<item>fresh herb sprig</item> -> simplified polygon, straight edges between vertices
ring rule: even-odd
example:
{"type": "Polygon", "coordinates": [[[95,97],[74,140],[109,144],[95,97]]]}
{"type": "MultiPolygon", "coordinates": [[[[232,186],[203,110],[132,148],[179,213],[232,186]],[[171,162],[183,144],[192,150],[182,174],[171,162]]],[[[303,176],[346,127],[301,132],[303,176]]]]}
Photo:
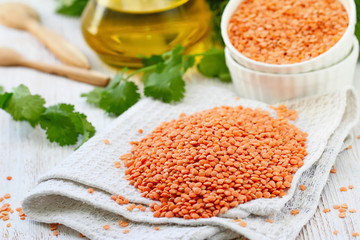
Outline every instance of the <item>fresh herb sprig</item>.
{"type": "Polygon", "coordinates": [[[202,57],[197,66],[198,71],[205,76],[219,79],[220,81],[227,82],[231,81],[230,75],[225,62],[224,51],[219,49],[212,49],[201,54],[193,55],[184,55],[184,47],[180,46],[176,46],[175,48],[161,55],[153,55],[147,58],[143,58],[144,67],[135,71],[127,76],[124,75],[124,71],[114,77],[107,88],[96,88],[90,92],[82,95],[87,98],[87,102],[96,106],[104,110],[110,114],[117,116],[121,114],[133,105],[140,99],[139,88],[134,83],[130,81],[130,78],[141,73],[142,73],[141,79],[144,86],[144,95],[166,103],[179,102],[184,98],[185,88],[184,76],[187,70],[195,65],[195,57],[202,57]]]}
{"type": "Polygon", "coordinates": [[[40,95],[32,95],[27,87],[23,85],[19,85],[18,87],[14,88],[12,92],[4,92],[4,88],[0,87],[0,108],[4,110],[11,115],[14,120],[19,121],[26,121],[33,127],[39,125],[46,133],[47,137],[50,142],[55,142],[62,146],[69,145],[73,145],[77,143],[81,135],[82,137],[81,144],[85,142],[95,134],[95,129],[84,114],[76,112],[73,105],[65,104],[58,104],[45,108],[45,101],[40,95]]]}
{"type": "Polygon", "coordinates": [[[79,17],[82,13],[88,2],[88,0],[58,0],[58,5],[56,11],[58,13],[64,15],[75,17],[79,17]]]}

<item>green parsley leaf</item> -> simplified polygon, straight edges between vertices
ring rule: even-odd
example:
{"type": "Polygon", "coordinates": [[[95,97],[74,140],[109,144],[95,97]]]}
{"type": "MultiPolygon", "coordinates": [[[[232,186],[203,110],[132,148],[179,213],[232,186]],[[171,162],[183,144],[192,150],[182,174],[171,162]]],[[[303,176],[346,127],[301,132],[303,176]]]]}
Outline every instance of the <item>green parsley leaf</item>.
{"type": "Polygon", "coordinates": [[[8,102],[12,96],[14,94],[10,93],[4,93],[0,94],[0,107],[1,109],[5,109],[8,103],[8,102]]]}
{"type": "Polygon", "coordinates": [[[151,97],[158,100],[162,101],[166,103],[177,102],[183,99],[185,91],[185,81],[183,80],[183,76],[187,69],[191,67],[195,64],[195,57],[190,55],[183,55],[185,48],[179,45],[161,55],[162,61],[158,57],[148,58],[153,60],[152,63],[155,63],[155,67],[152,71],[148,71],[143,75],[142,79],[144,83],[144,92],[145,96],[151,97]],[[156,64],[154,60],[158,60],[156,64]]]}
{"type": "Polygon", "coordinates": [[[6,93],[5,94],[4,89],[1,85],[0,88],[0,107],[1,109],[5,109],[6,105],[7,107],[8,100],[12,97],[12,93],[6,93]]]}
{"type": "Polygon", "coordinates": [[[160,62],[164,62],[164,60],[162,56],[160,55],[153,55],[149,57],[142,57],[142,62],[144,66],[150,66],[156,64],[158,64],[160,62]]]}
{"type": "Polygon", "coordinates": [[[200,62],[197,66],[199,72],[203,74],[204,76],[214,78],[219,78],[221,81],[226,82],[231,82],[231,78],[226,63],[225,58],[224,51],[219,49],[211,49],[206,52],[205,52],[203,57],[200,62]]]}
{"type": "Polygon", "coordinates": [[[141,96],[138,92],[138,88],[136,84],[127,80],[122,74],[119,74],[114,77],[106,88],[94,88],[91,92],[80,95],[87,98],[87,102],[103,109],[107,112],[116,116],[120,115],[136,103],[138,102],[141,96]]]}
{"type": "Polygon", "coordinates": [[[31,126],[35,127],[39,120],[40,116],[45,110],[44,103],[45,105],[45,100],[41,96],[37,95],[32,95],[27,87],[23,85],[19,85],[19,86],[13,89],[13,93],[11,95],[7,94],[3,94],[1,107],[12,116],[14,120],[19,121],[28,121],[31,126]]]}
{"type": "Polygon", "coordinates": [[[136,84],[132,82],[122,79],[118,85],[110,89],[105,90],[101,95],[101,98],[99,102],[99,107],[103,109],[107,112],[114,115],[118,116],[124,112],[140,100],[140,95],[138,92],[138,88],[136,84]]]}
{"type": "Polygon", "coordinates": [[[166,67],[163,71],[159,73],[155,72],[151,73],[147,78],[144,83],[145,88],[144,89],[144,94],[149,97],[151,97],[155,99],[160,100],[166,103],[176,102],[182,100],[184,96],[185,88],[185,82],[182,78],[181,70],[179,66],[175,66],[171,67],[166,67]]]}
{"type": "Polygon", "coordinates": [[[80,135],[83,135],[83,143],[95,134],[95,130],[91,123],[87,121],[86,117],[85,115],[75,111],[73,105],[65,104],[59,104],[50,107],[43,113],[40,119],[40,124],[41,128],[45,130],[48,138],[50,142],[55,142],[62,146],[68,145],[72,145],[76,144],[80,135]]]}
{"type": "Polygon", "coordinates": [[[90,139],[96,132],[95,127],[89,122],[84,114],[79,114],[80,119],[82,123],[80,130],[81,133],[82,131],[83,139],[81,143],[80,146],[82,145],[90,139]]]}
{"type": "Polygon", "coordinates": [[[66,104],[60,104],[52,106],[48,108],[44,108],[45,100],[38,95],[32,95],[27,87],[23,85],[20,85],[12,90],[14,91],[10,93],[4,91],[0,85],[0,108],[6,111],[12,116],[14,120],[21,121],[28,121],[34,128],[38,123],[45,130],[48,138],[52,142],[57,142],[60,146],[77,144],[79,136],[82,135],[83,139],[81,144],[85,142],[95,134],[95,129],[91,123],[87,121],[86,117],[84,114],[74,111],[74,106],[66,104]]]}
{"type": "Polygon", "coordinates": [[[187,55],[189,56],[184,56],[183,59],[182,68],[183,66],[183,71],[184,73],[190,68],[194,66],[195,62],[195,58],[196,57],[192,56],[187,55]]]}
{"type": "Polygon", "coordinates": [[[103,88],[97,87],[90,91],[91,92],[81,94],[81,97],[86,97],[86,100],[87,102],[96,106],[99,106],[99,101],[100,103],[102,93],[106,90],[103,88]]]}
{"type": "Polygon", "coordinates": [[[58,0],[58,6],[56,10],[57,13],[64,15],[70,16],[77,17],[81,15],[85,7],[88,2],[88,0],[58,0]]]}

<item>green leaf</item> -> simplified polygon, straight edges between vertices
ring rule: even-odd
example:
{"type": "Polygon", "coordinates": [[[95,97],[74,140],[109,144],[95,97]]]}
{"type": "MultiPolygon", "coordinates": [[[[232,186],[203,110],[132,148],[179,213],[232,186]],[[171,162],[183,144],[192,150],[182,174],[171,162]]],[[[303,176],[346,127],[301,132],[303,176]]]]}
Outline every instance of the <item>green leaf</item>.
{"type": "Polygon", "coordinates": [[[13,89],[12,97],[6,93],[2,95],[2,108],[12,116],[14,120],[19,121],[28,121],[31,125],[31,126],[35,127],[39,120],[40,116],[45,110],[44,103],[45,105],[45,100],[41,96],[37,95],[32,95],[27,87],[23,85],[19,85],[18,87],[13,89]]]}
{"type": "Polygon", "coordinates": [[[160,55],[153,55],[151,56],[147,58],[148,57],[143,57],[142,60],[142,64],[143,62],[144,66],[149,66],[154,65],[160,62],[163,62],[164,60],[162,56],[160,55]]]}
{"type": "Polygon", "coordinates": [[[193,56],[184,56],[183,59],[182,68],[183,66],[183,71],[184,73],[190,68],[194,66],[195,62],[195,57],[193,56]]]}
{"type": "Polygon", "coordinates": [[[4,89],[1,85],[0,88],[0,107],[1,109],[5,109],[6,105],[7,107],[8,100],[12,97],[12,93],[6,93],[5,94],[4,89]]]}
{"type": "Polygon", "coordinates": [[[82,131],[83,139],[80,145],[80,146],[84,143],[88,141],[96,132],[95,127],[87,120],[85,115],[84,114],[80,114],[79,116],[81,120],[82,124],[82,131]]]}
{"type": "Polygon", "coordinates": [[[81,97],[86,97],[86,100],[87,102],[96,106],[98,106],[101,99],[101,95],[105,90],[106,89],[97,87],[88,93],[85,93],[81,94],[81,97]]]}
{"type": "Polygon", "coordinates": [[[99,102],[99,107],[103,109],[107,112],[114,115],[118,116],[124,112],[140,100],[140,95],[138,92],[138,88],[136,84],[132,82],[122,79],[118,85],[110,89],[106,89],[106,90],[102,92],[100,101],[99,102]]]}
{"type": "Polygon", "coordinates": [[[155,99],[160,100],[166,103],[177,102],[183,99],[185,90],[185,82],[182,78],[180,67],[182,66],[178,66],[168,67],[161,72],[160,73],[156,72],[151,73],[148,77],[144,83],[145,88],[143,93],[147,96],[155,99]]]}
{"type": "Polygon", "coordinates": [[[62,146],[68,145],[72,145],[76,144],[80,135],[83,135],[83,142],[87,141],[91,137],[95,134],[95,130],[91,123],[87,121],[85,115],[75,111],[73,105],[65,104],[60,104],[49,107],[43,114],[40,119],[40,124],[41,128],[45,130],[48,138],[50,142],[55,142],[62,146]]]}
{"type": "Polygon", "coordinates": [[[77,17],[81,15],[85,7],[88,2],[88,0],[58,0],[58,6],[56,10],[57,13],[64,15],[70,16],[77,17]]]}
{"type": "Polygon", "coordinates": [[[135,83],[131,82],[124,78],[123,74],[119,74],[114,77],[106,88],[96,88],[90,92],[80,96],[87,98],[87,102],[93,104],[98,107],[113,115],[117,116],[121,114],[136,103],[137,103],[141,96],[138,92],[138,88],[135,83]]]}
{"type": "Polygon", "coordinates": [[[204,53],[204,55],[197,67],[199,72],[203,74],[205,76],[213,78],[219,78],[221,81],[226,82],[231,82],[229,71],[226,64],[225,58],[224,51],[219,49],[211,49],[204,53]]]}

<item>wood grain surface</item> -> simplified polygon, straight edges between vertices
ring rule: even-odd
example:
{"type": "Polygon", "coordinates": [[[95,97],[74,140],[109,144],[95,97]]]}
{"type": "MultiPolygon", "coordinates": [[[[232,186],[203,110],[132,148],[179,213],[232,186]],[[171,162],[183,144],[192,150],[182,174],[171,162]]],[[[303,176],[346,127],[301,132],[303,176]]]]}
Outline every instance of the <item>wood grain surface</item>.
{"type": "MultiPolygon", "coordinates": [[[[13,208],[19,207],[23,198],[36,184],[38,177],[55,166],[74,151],[74,147],[62,147],[48,142],[44,133],[40,128],[33,128],[25,122],[14,122],[8,114],[0,110],[0,196],[10,192],[12,197],[8,201],[13,208]],[[10,181],[6,180],[7,175],[14,178],[10,181]]],[[[317,212],[302,230],[296,240],[339,239],[357,239],[350,235],[354,232],[360,232],[360,140],[355,139],[360,133],[360,126],[353,130],[354,139],[353,148],[340,154],[335,165],[338,173],[330,175],[328,182],[323,192],[317,212]],[[346,218],[341,219],[337,216],[338,212],[332,209],[333,204],[347,203],[349,207],[357,209],[359,213],[347,214],[346,218]],[[340,192],[339,187],[354,185],[354,189],[344,192],[340,192]],[[332,212],[325,214],[321,211],[325,208],[331,208],[332,212]],[[336,230],[340,231],[336,236],[331,233],[336,230]]],[[[85,113],[99,132],[112,122],[113,118],[108,117],[104,112],[85,103],[84,99],[80,97],[81,93],[91,90],[91,86],[69,80],[65,78],[50,75],[19,67],[0,67],[0,84],[8,90],[23,83],[28,86],[32,93],[39,94],[45,98],[48,105],[56,104],[61,102],[74,104],[77,110],[85,113]]],[[[111,75],[115,74],[114,70],[107,67],[98,60],[96,56],[88,47],[82,38],[78,19],[67,18],[54,14],[55,0],[23,0],[39,11],[44,25],[68,39],[83,51],[89,59],[93,68],[111,75]]],[[[0,221],[0,239],[25,240],[29,239],[40,240],[57,239],[62,240],[81,239],[78,233],[64,226],[59,227],[60,235],[56,237],[52,235],[48,225],[35,222],[28,219],[22,221],[15,212],[8,222],[0,221]],[[13,224],[10,228],[6,227],[7,222],[13,224]]],[[[28,33],[0,26],[0,46],[10,47],[20,52],[25,58],[52,63],[59,63],[57,59],[33,37],[28,33]]],[[[355,83],[359,90],[360,65],[358,65],[355,83]]],[[[6,1],[0,0],[0,4],[6,1]]]]}

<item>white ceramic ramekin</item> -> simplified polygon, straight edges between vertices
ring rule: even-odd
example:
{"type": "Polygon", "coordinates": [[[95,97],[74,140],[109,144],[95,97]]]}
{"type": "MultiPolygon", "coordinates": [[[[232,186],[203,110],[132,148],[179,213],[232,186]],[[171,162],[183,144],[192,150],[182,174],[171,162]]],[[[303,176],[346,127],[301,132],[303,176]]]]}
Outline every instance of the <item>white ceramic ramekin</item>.
{"type": "Polygon", "coordinates": [[[277,74],[260,72],[249,69],[237,63],[231,56],[229,49],[225,49],[226,62],[230,72],[235,89],[241,98],[242,97],[258,100],[271,104],[300,97],[315,95],[337,90],[345,86],[351,85],[353,81],[356,65],[359,53],[359,43],[356,37],[353,36],[353,46],[351,52],[341,61],[329,67],[305,73],[291,74],[277,74]]]}
{"type": "Polygon", "coordinates": [[[221,24],[221,33],[226,46],[230,54],[237,62],[246,67],[258,71],[272,73],[301,73],[323,68],[334,64],[340,61],[349,54],[352,47],[356,20],[356,7],[353,0],[339,0],[344,6],[348,14],[349,24],[347,29],[342,37],[332,48],[320,55],[310,60],[298,63],[277,65],[260,62],[251,59],[240,53],[231,43],[228,36],[228,28],[229,20],[237,9],[239,5],[243,0],[230,0],[223,13],[221,24]]]}

